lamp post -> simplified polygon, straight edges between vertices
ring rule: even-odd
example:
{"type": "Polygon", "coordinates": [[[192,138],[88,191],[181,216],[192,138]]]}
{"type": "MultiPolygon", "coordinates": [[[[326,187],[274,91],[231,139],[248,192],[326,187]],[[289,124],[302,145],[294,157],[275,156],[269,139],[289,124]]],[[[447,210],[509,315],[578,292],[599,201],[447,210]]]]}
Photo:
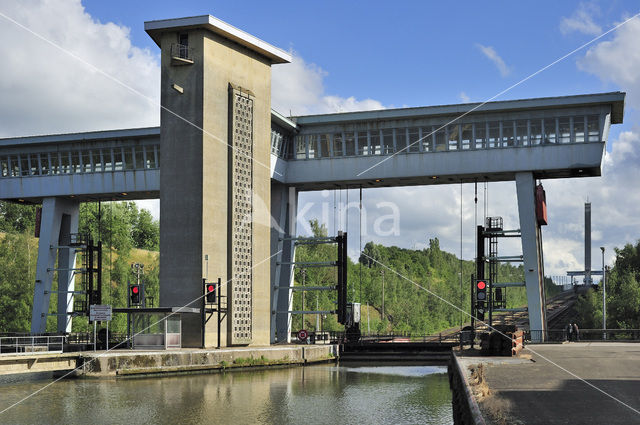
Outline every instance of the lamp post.
{"type": "Polygon", "coordinates": [[[603,305],[603,339],[605,340],[607,339],[606,334],[606,272],[604,255],[605,253],[605,246],[600,247],[602,254],[602,272],[603,276],[602,280],[603,284],[603,301],[602,299],[603,305]]]}

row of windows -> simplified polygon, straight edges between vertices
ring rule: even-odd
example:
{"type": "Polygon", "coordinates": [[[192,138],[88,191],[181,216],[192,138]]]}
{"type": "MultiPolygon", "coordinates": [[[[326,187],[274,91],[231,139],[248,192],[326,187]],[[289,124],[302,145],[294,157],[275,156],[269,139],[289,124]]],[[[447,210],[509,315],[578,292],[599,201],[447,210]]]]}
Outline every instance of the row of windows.
{"type": "Polygon", "coordinates": [[[286,157],[286,150],[289,144],[289,137],[277,131],[272,129],[271,134],[271,153],[280,157],[286,157]]]}
{"type": "Polygon", "coordinates": [[[80,173],[103,172],[143,169],[154,169],[159,168],[159,145],[139,145],[124,147],[64,151],[10,155],[0,156],[0,177],[35,176],[80,173]]]}
{"type": "Polygon", "coordinates": [[[295,138],[294,152],[287,156],[292,159],[299,159],[364,155],[388,155],[399,151],[408,152],[431,152],[497,148],[546,144],[559,144],[593,142],[601,142],[600,115],[588,115],[553,118],[510,120],[414,127],[397,128],[351,132],[328,133],[300,135],[295,138]]]}

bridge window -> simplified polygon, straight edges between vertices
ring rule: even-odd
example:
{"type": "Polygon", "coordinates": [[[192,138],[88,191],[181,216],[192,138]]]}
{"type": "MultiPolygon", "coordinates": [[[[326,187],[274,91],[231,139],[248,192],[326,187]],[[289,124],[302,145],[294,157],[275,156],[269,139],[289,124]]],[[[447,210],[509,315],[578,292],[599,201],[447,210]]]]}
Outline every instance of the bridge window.
{"type": "Polygon", "coordinates": [[[145,168],[149,169],[158,168],[156,167],[155,154],[155,146],[152,146],[148,145],[144,147],[145,149],[145,168]]]}
{"type": "Polygon", "coordinates": [[[486,145],[486,123],[476,123],[475,126],[475,149],[484,149],[486,145]]]}
{"type": "Polygon", "coordinates": [[[134,151],[135,167],[137,169],[143,169],[144,167],[144,158],[143,147],[138,145],[134,147],[134,151]]]}
{"type": "Polygon", "coordinates": [[[19,177],[20,173],[19,174],[19,169],[18,158],[14,156],[8,156],[10,175],[13,177],[19,177]]]}
{"type": "Polygon", "coordinates": [[[494,148],[499,147],[500,141],[500,123],[496,121],[488,123],[488,133],[487,148],[494,148]]]}
{"type": "Polygon", "coordinates": [[[333,150],[332,155],[335,157],[339,156],[343,156],[343,143],[342,133],[336,133],[334,134],[333,135],[333,150]]]}
{"type": "Polygon", "coordinates": [[[462,124],[461,127],[461,146],[463,150],[467,150],[471,148],[471,143],[473,136],[473,124],[462,124]]]}
{"type": "Polygon", "coordinates": [[[371,152],[373,155],[377,155],[381,154],[380,137],[380,131],[376,129],[377,130],[371,130],[369,131],[370,141],[370,146],[371,152]]]}
{"type": "Polygon", "coordinates": [[[329,136],[326,134],[322,134],[318,136],[319,139],[318,144],[319,142],[318,157],[327,157],[330,155],[329,142],[329,136]]]}
{"type": "Polygon", "coordinates": [[[124,169],[122,148],[116,148],[113,150],[114,166],[114,171],[121,171],[124,169]]]}
{"type": "Polygon", "coordinates": [[[395,152],[394,145],[393,133],[393,129],[385,129],[383,130],[382,131],[383,155],[386,155],[391,154],[395,152]]]}
{"type": "Polygon", "coordinates": [[[543,120],[544,124],[544,144],[552,144],[556,143],[556,122],[555,118],[547,118],[543,120]]]}
{"type": "Polygon", "coordinates": [[[444,127],[439,129],[436,129],[435,136],[435,150],[436,152],[445,151],[446,149],[446,136],[444,127]]]}
{"type": "Polygon", "coordinates": [[[103,166],[103,172],[109,172],[113,171],[112,150],[107,148],[105,149],[101,149],[101,158],[103,166]]]}
{"type": "Polygon", "coordinates": [[[434,145],[435,135],[433,126],[421,127],[422,136],[421,134],[421,141],[424,152],[429,152],[434,151],[434,145]]]}
{"type": "Polygon", "coordinates": [[[539,145],[542,143],[543,135],[542,126],[542,122],[540,119],[530,120],[530,145],[539,145]]]}
{"type": "Polygon", "coordinates": [[[348,133],[344,133],[344,138],[345,156],[354,156],[356,153],[355,137],[353,132],[346,132],[348,133]]]}
{"type": "Polygon", "coordinates": [[[296,136],[295,139],[295,159],[305,159],[306,157],[306,149],[304,136],[296,136]]]}
{"type": "Polygon", "coordinates": [[[29,156],[30,174],[31,175],[35,176],[41,174],[39,173],[38,160],[38,154],[32,154],[29,156]]]}
{"type": "Polygon", "coordinates": [[[528,120],[517,120],[516,123],[516,142],[515,142],[517,146],[528,146],[529,142],[528,137],[528,120]]]}
{"type": "Polygon", "coordinates": [[[368,144],[368,132],[364,131],[362,131],[357,133],[357,143],[358,149],[357,154],[360,155],[370,155],[371,153],[368,144]]]}
{"type": "Polygon", "coordinates": [[[447,140],[448,150],[459,150],[459,128],[458,124],[457,124],[447,126],[447,140]]]}
{"type": "Polygon", "coordinates": [[[502,142],[501,147],[512,147],[515,145],[514,128],[514,121],[503,121],[502,124],[502,142]]]}
{"type": "Polygon", "coordinates": [[[599,121],[600,117],[597,115],[588,115],[587,118],[587,124],[588,142],[597,142],[601,141],[600,134],[599,121]]]}
{"type": "Polygon", "coordinates": [[[134,161],[132,149],[131,147],[125,147],[127,148],[123,148],[124,152],[124,166],[126,170],[130,170],[135,168],[134,165],[134,161]]]}
{"type": "Polygon", "coordinates": [[[558,119],[558,143],[566,144],[571,142],[571,127],[570,123],[571,119],[568,117],[562,117],[558,119]]]}
{"type": "Polygon", "coordinates": [[[398,129],[394,129],[395,137],[395,146],[397,151],[399,152],[408,153],[407,144],[407,129],[405,128],[396,128],[398,129]]]}
{"type": "Polygon", "coordinates": [[[83,172],[88,173],[92,171],[91,160],[91,156],[90,151],[80,151],[80,156],[83,169],[83,172]]]}
{"type": "Polygon", "coordinates": [[[7,157],[0,157],[0,175],[3,177],[8,177],[9,175],[9,166],[8,162],[7,157]]]}
{"type": "Polygon", "coordinates": [[[103,172],[103,168],[102,155],[100,150],[94,150],[92,151],[93,161],[93,171],[96,172],[103,172]]]}
{"type": "Polygon", "coordinates": [[[420,152],[420,143],[423,143],[420,139],[420,131],[418,127],[413,127],[408,129],[408,152],[420,152]]]}
{"type": "Polygon", "coordinates": [[[29,174],[29,168],[28,161],[28,157],[26,157],[19,155],[20,161],[21,175],[24,176],[28,176],[29,174]]]}
{"type": "Polygon", "coordinates": [[[55,175],[60,174],[60,163],[59,152],[51,152],[50,154],[51,174],[55,175]]]}
{"type": "Polygon", "coordinates": [[[75,151],[71,153],[72,157],[71,158],[72,172],[74,173],[78,173],[82,172],[81,161],[80,156],[80,152],[76,151],[75,151]]]}
{"type": "Polygon", "coordinates": [[[39,155],[40,165],[41,175],[48,175],[50,171],[49,154],[47,153],[42,153],[39,155]]]}
{"type": "Polygon", "coordinates": [[[586,124],[585,121],[585,117],[579,116],[575,116],[577,117],[573,117],[573,125],[574,143],[583,143],[585,139],[585,128],[586,124]]]}
{"type": "Polygon", "coordinates": [[[61,158],[60,167],[60,173],[63,174],[68,174],[71,172],[70,159],[70,152],[66,151],[60,153],[60,160],[61,158]]]}
{"type": "Polygon", "coordinates": [[[308,140],[308,150],[309,158],[311,159],[318,158],[318,136],[316,135],[309,135],[307,136],[308,140]]]}

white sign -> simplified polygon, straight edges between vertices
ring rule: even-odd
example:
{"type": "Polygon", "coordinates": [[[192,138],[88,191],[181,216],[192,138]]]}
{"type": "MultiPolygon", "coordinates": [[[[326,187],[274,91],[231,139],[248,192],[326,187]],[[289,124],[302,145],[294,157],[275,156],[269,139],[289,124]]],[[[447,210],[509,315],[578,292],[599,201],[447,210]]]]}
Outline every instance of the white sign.
{"type": "Polygon", "coordinates": [[[89,321],[112,321],[112,305],[90,305],[90,316],[89,321]]]}

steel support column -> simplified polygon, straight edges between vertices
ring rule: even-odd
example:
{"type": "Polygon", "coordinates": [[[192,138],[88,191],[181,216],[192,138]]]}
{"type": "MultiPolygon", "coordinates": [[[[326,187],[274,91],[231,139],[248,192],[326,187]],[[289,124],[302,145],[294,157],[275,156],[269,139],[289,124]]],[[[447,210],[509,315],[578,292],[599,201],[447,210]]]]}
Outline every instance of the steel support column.
{"type": "Polygon", "coordinates": [[[42,215],[34,291],[31,328],[31,333],[41,333],[45,332],[56,259],[58,260],[58,268],[63,270],[58,270],[58,283],[57,328],[58,332],[71,332],[71,316],[63,313],[73,312],[73,270],[75,263],[75,250],[66,248],[51,248],[58,246],[68,246],[70,242],[70,234],[78,232],[79,203],[74,201],[60,198],[44,198],[42,205],[42,215]]]}
{"type": "Polygon", "coordinates": [[[544,341],[546,330],[546,318],[545,299],[543,279],[544,274],[543,263],[541,230],[537,222],[535,208],[535,180],[532,173],[516,173],[516,184],[521,235],[525,280],[527,296],[530,328],[532,341],[537,342],[544,341]]]}
{"type": "Polygon", "coordinates": [[[298,194],[295,188],[285,186],[272,180],[271,193],[272,222],[271,237],[271,288],[271,343],[282,342],[290,342],[291,326],[291,314],[282,312],[291,311],[293,306],[293,286],[295,251],[295,243],[297,212],[297,202],[298,194]]]}

